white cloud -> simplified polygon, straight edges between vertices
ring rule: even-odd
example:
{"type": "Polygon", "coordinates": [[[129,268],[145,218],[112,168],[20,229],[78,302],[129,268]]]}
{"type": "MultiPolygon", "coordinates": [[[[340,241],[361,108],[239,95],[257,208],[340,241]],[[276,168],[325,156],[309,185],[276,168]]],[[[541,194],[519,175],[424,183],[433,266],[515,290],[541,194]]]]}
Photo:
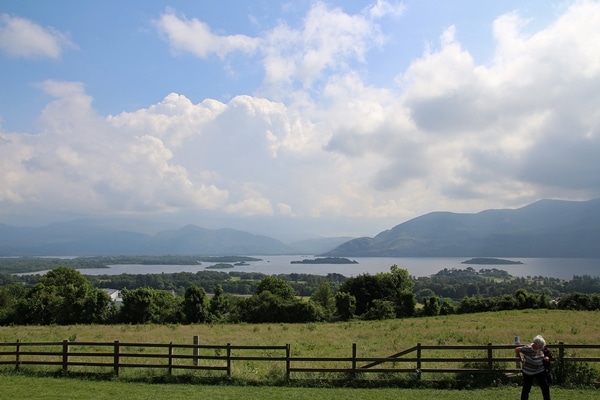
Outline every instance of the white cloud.
{"type": "Polygon", "coordinates": [[[457,25],[440,32],[440,40],[398,73],[395,88],[368,84],[362,71],[371,62],[369,49],[385,44],[383,28],[372,21],[373,15],[381,16],[389,3],[379,3],[361,14],[351,15],[315,2],[298,28],[281,23],[259,38],[225,41],[202,22],[165,14],[161,20],[174,48],[204,57],[213,53],[223,57],[235,50],[262,55],[266,85],[253,95],[236,95],[226,102],[209,99],[194,104],[184,93],[171,93],[154,105],[110,116],[97,115],[90,97],[82,83],[46,81],[39,87],[56,98],[41,112],[38,135],[0,134],[0,210],[14,212],[31,205],[101,213],[171,213],[201,210],[220,215],[293,220],[325,218],[330,232],[352,220],[374,221],[387,227],[424,212],[443,209],[466,211],[525,204],[543,197],[580,198],[600,197],[600,60],[595,49],[600,40],[600,3],[586,1],[575,3],[546,28],[525,34],[525,22],[515,13],[499,17],[492,28],[496,39],[494,58],[487,64],[478,64],[458,38],[461,27],[457,25]],[[285,96],[271,90],[273,85],[289,86],[285,96]],[[211,39],[221,43],[222,49],[212,48],[211,39]]]}
{"type": "MultiPolygon", "coordinates": [[[[305,157],[313,157],[320,149],[324,142],[319,140],[310,122],[304,121],[294,112],[281,103],[250,96],[236,96],[226,104],[211,99],[195,105],[184,96],[172,93],[159,103],[144,109],[108,117],[107,121],[119,131],[137,135],[145,135],[169,149],[170,156],[161,157],[183,168],[193,184],[214,185],[227,192],[227,201],[221,205],[222,212],[243,216],[268,215],[293,215],[290,207],[272,206],[276,203],[285,204],[293,202],[298,189],[285,188],[293,181],[292,175],[306,172],[295,170],[294,163],[302,167],[305,157]]],[[[148,158],[156,158],[150,153],[148,158]]]]}
{"type": "Polygon", "coordinates": [[[396,17],[400,17],[404,12],[406,8],[404,4],[402,3],[386,1],[387,0],[377,0],[376,3],[367,7],[367,13],[374,18],[381,18],[390,15],[396,17]]]}
{"type": "Polygon", "coordinates": [[[75,47],[67,35],[56,30],[50,27],[43,27],[28,19],[23,18],[6,14],[0,14],[0,50],[11,57],[32,59],[43,58],[51,58],[56,59],[60,58],[65,49],[69,47],[75,47]]]}
{"type": "MultiPolygon", "coordinates": [[[[419,194],[420,201],[436,203],[435,209],[441,209],[440,204],[451,203],[453,209],[472,209],[482,204],[493,207],[495,200],[523,204],[543,197],[586,198],[598,196],[600,163],[592,154],[599,154],[600,96],[595,88],[600,87],[600,72],[597,68],[599,57],[590,50],[599,39],[600,5],[594,2],[580,2],[573,6],[554,23],[543,30],[532,34],[521,34],[522,21],[514,14],[500,17],[494,26],[498,45],[494,62],[489,65],[477,65],[471,55],[456,39],[456,27],[451,27],[441,34],[439,48],[429,48],[398,77],[398,92],[361,85],[358,75],[328,85],[326,91],[334,106],[322,113],[334,121],[333,136],[325,149],[351,158],[353,164],[347,176],[363,177],[362,184],[355,185],[358,191],[371,189],[375,194],[361,210],[373,209],[375,214],[384,215],[384,199],[394,195],[403,200],[386,210],[398,216],[412,201],[407,193],[419,194]],[[378,151],[379,159],[371,158],[378,151]]],[[[342,204],[329,199],[329,203],[341,208],[342,204]]]]}
{"type": "Polygon", "coordinates": [[[0,147],[6,169],[2,171],[3,193],[0,203],[14,202],[17,192],[21,203],[42,208],[53,207],[63,213],[91,212],[96,214],[113,213],[164,212],[175,209],[190,207],[199,207],[209,209],[220,206],[227,200],[227,191],[220,189],[210,182],[193,181],[185,168],[173,161],[173,153],[159,137],[119,128],[111,124],[111,118],[100,117],[91,107],[91,97],[84,92],[82,84],[69,82],[48,81],[39,85],[48,93],[58,97],[46,106],[39,121],[42,128],[39,135],[3,134],[4,142],[0,147]]]}
{"type": "Polygon", "coordinates": [[[269,199],[265,197],[256,189],[249,187],[251,185],[244,185],[244,198],[237,202],[230,204],[225,207],[225,211],[228,213],[246,217],[248,216],[267,215],[269,216],[274,214],[274,209],[269,199]]]}
{"type": "Polygon", "coordinates": [[[326,71],[346,71],[350,62],[364,62],[366,53],[370,48],[381,45],[385,40],[380,28],[370,17],[381,17],[388,14],[397,15],[401,12],[402,6],[381,0],[361,14],[350,15],[337,8],[331,8],[321,1],[312,4],[300,27],[294,28],[283,22],[265,33],[260,37],[251,37],[239,34],[229,35],[220,35],[213,33],[207,24],[199,20],[180,17],[171,12],[163,14],[157,22],[157,27],[175,50],[191,53],[202,58],[215,54],[222,58],[231,52],[238,51],[251,54],[256,51],[262,55],[266,85],[285,85],[299,82],[306,88],[311,87],[315,81],[322,79],[326,71]]]}
{"type": "Polygon", "coordinates": [[[250,53],[254,52],[258,44],[257,39],[238,34],[234,35],[219,35],[212,33],[210,27],[205,23],[194,18],[190,20],[185,18],[181,18],[169,11],[163,14],[156,23],[157,28],[161,34],[165,35],[168,41],[175,50],[189,52],[199,57],[204,58],[209,56],[215,54],[222,58],[233,52],[240,51],[244,53],[250,53]]]}
{"type": "Polygon", "coordinates": [[[209,99],[195,105],[187,97],[175,93],[171,93],[165,97],[163,101],[149,107],[132,112],[124,112],[118,115],[108,117],[108,121],[117,128],[132,132],[151,135],[162,138],[171,146],[178,147],[188,138],[200,134],[205,125],[216,118],[226,109],[226,105],[218,101],[209,99]]]}
{"type": "Polygon", "coordinates": [[[355,61],[364,62],[366,53],[370,48],[381,45],[384,39],[379,26],[362,14],[350,15],[337,8],[331,9],[321,2],[316,2],[312,6],[299,29],[294,29],[286,25],[281,25],[267,33],[262,50],[265,55],[264,64],[266,75],[265,80],[267,84],[288,83],[298,81],[306,88],[311,87],[316,80],[322,79],[325,72],[335,72],[348,70],[350,63],[355,61]]]}

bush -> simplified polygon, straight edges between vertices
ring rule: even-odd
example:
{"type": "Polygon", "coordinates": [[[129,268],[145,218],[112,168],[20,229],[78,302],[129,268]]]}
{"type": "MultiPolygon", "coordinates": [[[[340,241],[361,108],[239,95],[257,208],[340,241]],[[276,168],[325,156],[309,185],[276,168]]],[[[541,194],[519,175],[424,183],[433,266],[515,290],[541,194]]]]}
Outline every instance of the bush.
{"type": "Polygon", "coordinates": [[[379,320],[392,319],[396,318],[395,304],[391,301],[375,299],[372,304],[368,311],[363,315],[363,319],[368,320],[379,320]]]}
{"type": "Polygon", "coordinates": [[[559,360],[554,367],[553,371],[555,383],[565,387],[593,386],[600,378],[600,373],[596,367],[586,362],[571,362],[559,360]]]}
{"type": "Polygon", "coordinates": [[[507,366],[496,362],[492,364],[492,372],[488,371],[489,367],[487,363],[477,362],[468,362],[463,365],[463,368],[470,369],[478,369],[486,372],[477,373],[463,372],[457,373],[456,378],[456,384],[457,388],[467,387],[472,388],[478,387],[478,388],[494,386],[506,380],[506,375],[503,371],[507,366]]]}

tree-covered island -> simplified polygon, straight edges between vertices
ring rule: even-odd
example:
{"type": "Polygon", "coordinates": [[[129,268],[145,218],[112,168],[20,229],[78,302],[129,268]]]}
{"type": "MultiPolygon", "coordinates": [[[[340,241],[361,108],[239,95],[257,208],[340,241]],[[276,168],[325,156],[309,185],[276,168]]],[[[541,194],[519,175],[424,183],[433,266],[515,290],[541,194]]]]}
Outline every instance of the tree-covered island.
{"type": "Polygon", "coordinates": [[[358,264],[357,261],[339,257],[322,257],[324,258],[307,259],[292,261],[289,263],[294,264],[358,264]]]}
{"type": "Polygon", "coordinates": [[[231,264],[227,263],[218,263],[213,265],[205,267],[205,269],[226,269],[233,268],[235,267],[231,264]]]}
{"type": "Polygon", "coordinates": [[[516,261],[496,258],[478,257],[480,258],[472,258],[468,260],[462,262],[462,264],[466,264],[487,265],[513,265],[524,264],[520,261],[516,261]]]}

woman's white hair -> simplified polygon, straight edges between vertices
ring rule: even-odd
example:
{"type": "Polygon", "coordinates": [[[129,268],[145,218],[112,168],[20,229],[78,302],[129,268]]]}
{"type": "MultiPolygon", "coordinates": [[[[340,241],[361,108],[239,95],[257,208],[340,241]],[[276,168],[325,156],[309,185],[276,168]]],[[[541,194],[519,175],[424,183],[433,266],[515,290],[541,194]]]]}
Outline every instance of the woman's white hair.
{"type": "Polygon", "coordinates": [[[545,339],[540,335],[538,335],[534,337],[533,342],[536,346],[537,348],[541,349],[545,347],[546,343],[545,339]]]}

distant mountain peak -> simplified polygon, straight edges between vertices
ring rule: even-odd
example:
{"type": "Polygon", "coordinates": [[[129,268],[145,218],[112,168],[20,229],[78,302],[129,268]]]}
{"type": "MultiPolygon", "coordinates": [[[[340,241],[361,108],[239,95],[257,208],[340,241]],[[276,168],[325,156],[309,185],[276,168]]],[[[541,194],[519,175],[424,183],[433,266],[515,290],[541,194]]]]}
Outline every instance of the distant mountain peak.
{"type": "Polygon", "coordinates": [[[600,202],[600,198],[583,202],[545,199],[517,209],[487,210],[472,214],[445,212],[433,212],[420,216],[381,232],[373,238],[362,238],[351,240],[324,254],[324,256],[353,257],[393,256],[398,257],[466,257],[600,257],[600,222],[600,202]]]}

